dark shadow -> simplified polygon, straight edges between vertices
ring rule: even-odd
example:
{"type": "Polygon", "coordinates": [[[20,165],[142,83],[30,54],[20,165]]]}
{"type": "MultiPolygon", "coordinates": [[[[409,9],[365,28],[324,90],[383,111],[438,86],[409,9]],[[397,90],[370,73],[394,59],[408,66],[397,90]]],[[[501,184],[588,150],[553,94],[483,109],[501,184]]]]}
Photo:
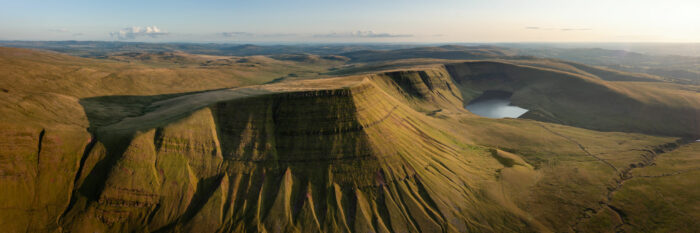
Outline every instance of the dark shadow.
{"type": "Polygon", "coordinates": [[[487,100],[498,99],[510,99],[513,94],[513,93],[507,91],[495,90],[486,90],[488,91],[484,91],[481,95],[476,98],[475,98],[468,102],[470,103],[466,103],[466,105],[476,102],[487,100]]]}
{"type": "Polygon", "coordinates": [[[157,95],[118,95],[93,97],[80,99],[79,102],[83,108],[88,118],[89,124],[89,131],[94,133],[97,128],[116,123],[127,117],[133,117],[145,114],[149,109],[148,107],[155,102],[181,96],[206,92],[226,89],[230,88],[215,89],[199,91],[178,93],[157,95]]]}
{"type": "MultiPolygon", "coordinates": [[[[185,95],[194,94],[213,90],[202,91],[170,94],[143,96],[118,95],[114,96],[105,96],[86,98],[79,100],[88,118],[89,124],[88,130],[92,135],[92,140],[86,148],[81,159],[79,169],[74,182],[77,182],[83,172],[85,160],[89,157],[93,147],[98,142],[102,143],[106,151],[105,157],[98,161],[93,168],[89,172],[80,186],[76,188],[77,192],[91,201],[97,201],[102,192],[105,187],[105,183],[107,178],[118,161],[122,158],[123,154],[128,147],[133,138],[133,132],[109,133],[108,134],[100,133],[99,128],[116,123],[127,117],[133,117],[145,114],[149,111],[149,106],[155,102],[185,95]]],[[[75,202],[76,197],[74,194],[66,212],[70,210],[75,202]]]]}

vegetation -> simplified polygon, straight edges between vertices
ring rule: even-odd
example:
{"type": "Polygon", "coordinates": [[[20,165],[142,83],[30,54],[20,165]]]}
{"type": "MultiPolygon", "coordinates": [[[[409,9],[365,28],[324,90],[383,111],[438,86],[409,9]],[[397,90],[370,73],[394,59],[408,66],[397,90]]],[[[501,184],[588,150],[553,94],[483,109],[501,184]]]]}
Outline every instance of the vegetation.
{"type": "MultiPolygon", "coordinates": [[[[639,74],[612,71],[546,59],[494,58],[489,61],[444,60],[454,57],[433,57],[435,49],[420,58],[400,56],[405,50],[389,52],[386,60],[351,63],[343,57],[307,54],[238,57],[171,53],[123,53],[95,59],[24,49],[0,48],[0,69],[9,74],[0,78],[2,119],[0,165],[0,226],[7,231],[129,232],[492,232],[655,231],[690,232],[699,230],[697,202],[698,143],[691,142],[690,137],[699,137],[700,96],[694,87],[654,78],[621,81],[620,77],[647,77],[639,74]],[[487,89],[513,92],[512,103],[532,110],[524,119],[489,119],[476,116],[462,107],[487,89]]],[[[452,52],[457,48],[445,47],[436,50],[452,52]]]]}

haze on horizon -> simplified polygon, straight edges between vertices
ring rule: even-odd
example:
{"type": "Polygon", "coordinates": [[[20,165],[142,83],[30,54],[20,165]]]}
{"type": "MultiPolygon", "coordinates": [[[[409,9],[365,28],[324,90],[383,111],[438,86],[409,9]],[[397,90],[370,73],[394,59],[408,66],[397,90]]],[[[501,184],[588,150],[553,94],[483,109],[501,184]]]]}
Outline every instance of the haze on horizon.
{"type": "Polygon", "coordinates": [[[0,40],[88,40],[166,42],[408,42],[431,43],[466,42],[678,42],[691,43],[700,42],[700,2],[692,0],[643,1],[605,1],[601,0],[577,1],[536,0],[532,1],[499,0],[489,1],[458,1],[454,0],[422,1],[413,0],[399,1],[322,1],[318,0],[296,1],[269,0],[265,1],[136,1],[132,0],[103,2],[79,0],[53,1],[39,1],[35,0],[13,1],[2,0],[0,12],[0,40]]]}

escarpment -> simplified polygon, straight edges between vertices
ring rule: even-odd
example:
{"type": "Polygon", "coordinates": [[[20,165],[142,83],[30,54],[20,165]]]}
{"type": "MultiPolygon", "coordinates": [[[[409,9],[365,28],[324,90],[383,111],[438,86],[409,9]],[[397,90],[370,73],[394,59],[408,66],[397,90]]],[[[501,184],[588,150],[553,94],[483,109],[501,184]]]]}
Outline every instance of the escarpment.
{"type": "Polygon", "coordinates": [[[657,135],[678,136],[695,138],[700,136],[700,99],[694,92],[675,91],[673,95],[662,88],[647,88],[639,83],[619,81],[618,82],[606,81],[598,77],[581,75],[564,71],[498,62],[481,61],[451,64],[444,66],[458,86],[473,91],[499,90],[513,93],[511,99],[514,104],[531,110],[521,117],[597,130],[647,133],[657,135]]]}
{"type": "Polygon", "coordinates": [[[396,71],[387,72],[371,75],[369,78],[383,90],[391,96],[398,99],[402,102],[407,104],[418,111],[432,111],[438,109],[446,109],[463,108],[463,99],[462,94],[458,86],[456,86],[447,70],[441,67],[435,67],[422,70],[396,71]]]}
{"type": "Polygon", "coordinates": [[[167,125],[135,131],[132,135],[105,136],[89,153],[71,207],[62,218],[65,229],[73,231],[96,229],[103,231],[189,231],[194,229],[207,231],[340,232],[448,232],[474,230],[485,231],[507,230],[517,226],[500,226],[499,221],[525,222],[514,214],[494,214],[505,210],[475,191],[488,179],[483,174],[492,172],[497,167],[480,167],[466,162],[471,157],[477,160],[489,160],[489,152],[484,149],[462,147],[445,139],[444,132],[424,120],[425,116],[391,97],[369,80],[364,80],[350,86],[338,89],[276,93],[222,101],[211,104],[167,125]]]}

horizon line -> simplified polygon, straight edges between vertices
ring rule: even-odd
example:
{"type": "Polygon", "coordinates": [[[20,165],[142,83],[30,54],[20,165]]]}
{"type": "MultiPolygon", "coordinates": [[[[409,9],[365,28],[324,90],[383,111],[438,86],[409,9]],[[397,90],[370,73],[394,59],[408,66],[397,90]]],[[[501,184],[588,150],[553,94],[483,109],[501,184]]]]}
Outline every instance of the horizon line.
{"type": "Polygon", "coordinates": [[[231,42],[223,41],[163,41],[159,42],[153,41],[134,41],[112,40],[10,40],[0,39],[0,42],[92,42],[115,43],[131,43],[154,44],[238,44],[249,44],[253,45],[260,44],[275,44],[280,45],[284,44],[288,45],[295,44],[299,45],[304,44],[388,44],[440,44],[444,45],[453,44],[700,44],[700,41],[696,42],[661,41],[656,42],[642,41],[509,41],[487,42],[481,42],[477,41],[473,42],[462,41],[442,42],[414,42],[404,41],[382,42],[373,42],[369,41],[365,42],[344,42],[340,41],[334,42],[312,41],[229,41],[231,42]]]}

